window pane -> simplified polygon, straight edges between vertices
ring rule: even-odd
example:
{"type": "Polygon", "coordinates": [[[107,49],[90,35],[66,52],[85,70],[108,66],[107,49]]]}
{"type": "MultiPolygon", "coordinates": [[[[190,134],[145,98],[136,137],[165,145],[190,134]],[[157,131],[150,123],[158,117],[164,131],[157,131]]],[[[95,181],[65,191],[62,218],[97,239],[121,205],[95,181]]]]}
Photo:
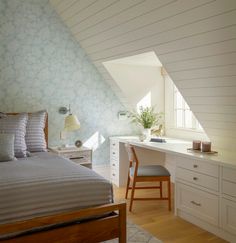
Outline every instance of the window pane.
{"type": "Polygon", "coordinates": [[[177,110],[176,113],[176,123],[177,127],[183,127],[183,110],[177,110]]]}
{"type": "Polygon", "coordinates": [[[188,128],[193,128],[192,117],[192,112],[189,110],[185,110],[185,127],[188,128]]]}
{"type": "Polygon", "coordinates": [[[176,94],[176,107],[177,109],[181,109],[184,108],[183,105],[183,99],[180,93],[177,91],[176,94]]]}
{"type": "Polygon", "coordinates": [[[178,128],[195,129],[199,131],[203,131],[202,127],[201,126],[195,117],[190,109],[190,108],[176,87],[174,85],[174,95],[173,93],[174,103],[175,121],[175,127],[178,128]]]}

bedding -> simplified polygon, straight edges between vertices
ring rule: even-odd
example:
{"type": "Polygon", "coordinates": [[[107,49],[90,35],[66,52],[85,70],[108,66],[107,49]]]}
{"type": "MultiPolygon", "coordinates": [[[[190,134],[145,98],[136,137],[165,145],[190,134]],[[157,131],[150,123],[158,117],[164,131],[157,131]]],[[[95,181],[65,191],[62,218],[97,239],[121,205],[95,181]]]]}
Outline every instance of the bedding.
{"type": "Polygon", "coordinates": [[[40,111],[29,114],[28,123],[27,122],[25,141],[26,141],[27,149],[30,152],[43,152],[47,151],[47,145],[45,140],[45,136],[44,132],[46,117],[47,114],[45,110],[41,111],[40,111]]]}
{"type": "Polygon", "coordinates": [[[63,212],[106,204],[113,202],[112,187],[111,183],[91,170],[49,152],[38,152],[27,158],[22,158],[17,161],[10,161],[6,163],[0,163],[0,224],[2,224],[29,219],[39,216],[43,216],[63,212]]]}
{"type": "Polygon", "coordinates": [[[1,116],[0,119],[0,133],[13,134],[15,135],[14,146],[14,150],[15,156],[19,158],[22,157],[26,157],[26,145],[25,141],[26,127],[28,118],[28,114],[26,113],[20,113],[22,114],[15,115],[1,116]]]}
{"type": "Polygon", "coordinates": [[[14,160],[14,136],[15,138],[14,134],[10,134],[0,133],[0,162],[2,162],[14,160]]]}

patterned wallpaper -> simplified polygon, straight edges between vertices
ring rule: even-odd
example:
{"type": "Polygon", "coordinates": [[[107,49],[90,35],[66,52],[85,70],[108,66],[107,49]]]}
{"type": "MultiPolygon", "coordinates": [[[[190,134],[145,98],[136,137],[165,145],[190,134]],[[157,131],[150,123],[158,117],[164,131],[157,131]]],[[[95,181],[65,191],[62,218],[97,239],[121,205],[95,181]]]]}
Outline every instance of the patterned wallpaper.
{"type": "Polygon", "coordinates": [[[67,106],[71,104],[72,110],[78,117],[81,123],[81,128],[77,133],[67,135],[70,138],[65,141],[72,143],[77,137],[84,142],[88,140],[95,150],[93,157],[96,164],[103,164],[109,162],[109,144],[108,137],[114,135],[132,134],[135,128],[130,125],[129,121],[119,121],[117,118],[117,111],[125,109],[118,99],[90,61],[83,50],[73,38],[66,26],[64,26],[57,15],[52,8],[47,0],[0,0],[0,110],[5,112],[36,111],[42,109],[47,109],[49,114],[49,145],[56,145],[62,143],[59,137],[60,130],[62,130],[64,121],[64,116],[58,113],[59,106],[67,106]]]}

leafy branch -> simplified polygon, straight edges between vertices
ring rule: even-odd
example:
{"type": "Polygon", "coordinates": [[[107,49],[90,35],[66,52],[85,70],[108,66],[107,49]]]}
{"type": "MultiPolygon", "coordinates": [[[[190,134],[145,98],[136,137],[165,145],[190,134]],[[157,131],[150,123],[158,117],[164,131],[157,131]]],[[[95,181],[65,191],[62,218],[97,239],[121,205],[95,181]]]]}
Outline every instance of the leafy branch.
{"type": "Polygon", "coordinates": [[[153,107],[148,107],[144,108],[141,106],[139,110],[139,112],[131,112],[130,116],[131,118],[131,122],[138,124],[142,126],[146,129],[149,129],[155,126],[162,124],[163,120],[164,114],[163,112],[155,112],[153,107]]]}

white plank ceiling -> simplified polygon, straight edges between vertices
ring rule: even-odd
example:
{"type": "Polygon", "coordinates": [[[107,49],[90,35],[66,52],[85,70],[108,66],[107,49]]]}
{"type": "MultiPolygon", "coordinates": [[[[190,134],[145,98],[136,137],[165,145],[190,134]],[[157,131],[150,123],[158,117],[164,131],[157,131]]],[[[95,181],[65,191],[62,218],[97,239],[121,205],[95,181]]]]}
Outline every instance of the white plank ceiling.
{"type": "Polygon", "coordinates": [[[76,38],[87,53],[91,60],[124,103],[126,102],[121,92],[109,74],[103,66],[102,62],[155,50],[158,57],[202,125],[207,134],[215,145],[230,149],[236,149],[236,44],[236,0],[230,0],[66,0],[50,0],[51,3],[76,38]]]}

